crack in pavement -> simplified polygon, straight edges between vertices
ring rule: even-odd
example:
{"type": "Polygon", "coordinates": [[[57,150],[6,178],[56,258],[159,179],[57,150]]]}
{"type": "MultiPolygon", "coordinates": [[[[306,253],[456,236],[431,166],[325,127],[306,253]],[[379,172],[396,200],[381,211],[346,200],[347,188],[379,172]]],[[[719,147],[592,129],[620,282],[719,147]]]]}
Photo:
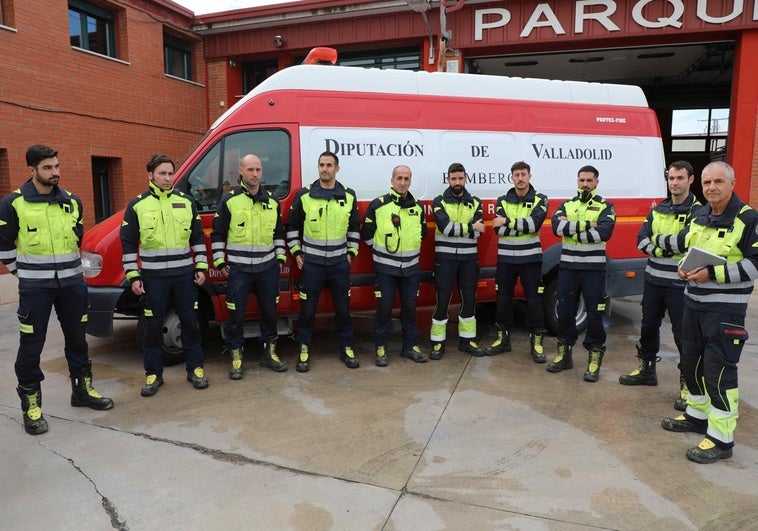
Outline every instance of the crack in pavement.
{"type": "MultiPolygon", "coordinates": [[[[113,528],[119,531],[129,531],[129,527],[124,519],[119,516],[117,508],[99,489],[95,481],[90,477],[87,474],[74,460],[45,445],[43,441],[34,436],[31,436],[36,443],[41,447],[69,463],[74,470],[75,470],[90,483],[97,494],[101,499],[101,504],[109,518],[113,528]]],[[[3,413],[3,415],[19,425],[23,430],[23,423],[16,418],[3,413]]],[[[47,415],[52,418],[58,418],[53,416],[47,415]]],[[[92,426],[100,427],[95,425],[92,426]]]]}
{"type": "Polygon", "coordinates": [[[65,460],[92,485],[96,493],[100,496],[102,505],[111,522],[112,527],[120,531],[129,531],[129,528],[125,520],[119,516],[118,511],[114,504],[101,492],[93,479],[89,477],[75,461],[40,443],[46,449],[65,460]]]}
{"type": "Polygon", "coordinates": [[[315,472],[308,471],[273,463],[259,459],[253,458],[237,453],[210,448],[196,443],[192,443],[159,437],[141,432],[120,432],[123,433],[129,433],[147,440],[169,444],[179,447],[189,449],[217,460],[237,465],[256,465],[278,470],[286,471],[291,473],[313,477],[335,479],[346,482],[362,485],[369,485],[390,490],[396,490],[380,485],[374,485],[356,480],[315,472]]]}

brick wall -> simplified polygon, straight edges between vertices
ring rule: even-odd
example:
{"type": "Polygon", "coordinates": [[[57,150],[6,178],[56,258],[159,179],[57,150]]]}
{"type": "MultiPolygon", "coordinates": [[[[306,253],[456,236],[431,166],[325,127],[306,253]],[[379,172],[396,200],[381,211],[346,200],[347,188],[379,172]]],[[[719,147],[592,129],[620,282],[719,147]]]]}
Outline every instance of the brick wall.
{"type": "Polygon", "coordinates": [[[0,182],[0,195],[9,192],[28,178],[24,155],[28,146],[37,143],[48,144],[59,151],[62,186],[81,197],[85,206],[85,228],[94,225],[91,157],[105,157],[119,160],[111,177],[111,194],[114,212],[123,208],[128,200],[147,187],[145,164],[152,153],[163,152],[180,162],[204,134],[209,124],[205,90],[206,72],[201,41],[189,31],[193,20],[182,11],[144,0],[121,0],[117,2],[92,1],[116,13],[117,61],[70,47],[67,3],[59,0],[36,0],[32,2],[15,2],[6,7],[13,10],[14,31],[0,29],[0,114],[4,123],[0,135],[0,149],[7,150],[9,182],[0,182]],[[166,29],[195,43],[194,58],[195,84],[164,75],[163,34],[166,29]]]}

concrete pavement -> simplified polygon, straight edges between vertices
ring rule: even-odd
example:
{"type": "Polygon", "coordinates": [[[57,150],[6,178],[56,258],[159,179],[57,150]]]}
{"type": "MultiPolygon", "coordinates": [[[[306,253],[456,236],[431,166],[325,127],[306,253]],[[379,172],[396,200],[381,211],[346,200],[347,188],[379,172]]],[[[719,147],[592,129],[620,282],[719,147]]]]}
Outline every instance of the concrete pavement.
{"type": "MultiPolygon", "coordinates": [[[[89,338],[97,389],[117,401],[114,409],[103,412],[69,406],[70,390],[58,324],[52,322],[43,358],[43,409],[51,431],[35,438],[24,434],[13,372],[18,330],[14,302],[0,306],[0,437],[1,441],[0,529],[285,529],[308,530],[559,529],[758,529],[758,333],[747,343],[740,365],[740,417],[733,459],[706,466],[688,462],[683,453],[701,439],[699,435],[670,433],[660,429],[660,418],[678,414],[672,407],[679,386],[671,332],[664,329],[658,387],[624,387],[617,378],[635,365],[634,346],[639,325],[639,299],[616,299],[609,322],[608,353],[596,385],[582,381],[587,355],[577,348],[574,369],[554,375],[529,360],[527,332],[515,330],[512,353],[477,359],[450,349],[442,360],[419,364],[398,358],[399,332],[394,332],[389,367],[374,367],[370,317],[355,316],[361,369],[349,370],[335,357],[330,322],[321,322],[310,374],[294,372],[295,343],[282,337],[279,350],[291,369],[281,375],[257,366],[257,353],[248,352],[248,371],[243,381],[229,381],[218,338],[208,344],[206,370],[211,386],[205,391],[191,389],[182,366],[166,368],[165,384],[154,398],[139,397],[143,374],[132,322],[120,322],[114,339],[89,338]]],[[[747,330],[758,331],[758,296],[753,297],[747,330]]],[[[548,355],[554,352],[555,339],[547,338],[548,355]]],[[[486,330],[484,342],[491,341],[495,331],[486,330]]]]}

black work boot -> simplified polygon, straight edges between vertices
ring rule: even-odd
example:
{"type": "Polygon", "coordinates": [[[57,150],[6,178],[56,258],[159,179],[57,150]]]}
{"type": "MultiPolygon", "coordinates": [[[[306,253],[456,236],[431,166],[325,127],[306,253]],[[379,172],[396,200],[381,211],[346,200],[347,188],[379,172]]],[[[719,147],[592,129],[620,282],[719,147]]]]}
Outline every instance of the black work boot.
{"type": "Polygon", "coordinates": [[[585,381],[592,382],[597,382],[599,378],[599,371],[603,361],[604,353],[598,349],[594,349],[589,352],[588,359],[588,366],[583,378],[585,381]]]}
{"type": "Polygon", "coordinates": [[[657,386],[656,362],[660,359],[652,358],[643,352],[638,344],[637,349],[639,361],[638,367],[626,375],[621,375],[618,382],[624,385],[638,385],[657,386]]]}
{"type": "Polygon", "coordinates": [[[231,361],[231,365],[229,373],[229,378],[233,380],[239,380],[243,378],[244,374],[244,370],[243,366],[244,360],[244,348],[242,347],[236,349],[232,348],[224,347],[222,354],[228,353],[231,361]]]}
{"type": "Polygon", "coordinates": [[[647,360],[640,358],[638,368],[634,369],[630,374],[619,376],[619,383],[626,385],[638,385],[657,386],[656,360],[647,360]]]}
{"type": "Polygon", "coordinates": [[[723,448],[710,439],[705,437],[698,445],[687,450],[686,455],[689,460],[703,464],[710,464],[722,459],[728,459],[732,457],[733,451],[731,447],[727,448],[723,448]]]}
{"type": "Polygon", "coordinates": [[[688,389],[684,380],[684,376],[680,375],[680,394],[675,401],[674,408],[679,411],[686,411],[687,406],[687,402],[689,395],[688,389]]]}
{"type": "Polygon", "coordinates": [[[445,352],[445,340],[442,341],[432,341],[432,350],[429,357],[433,360],[441,360],[445,352]]]}
{"type": "Polygon", "coordinates": [[[308,372],[310,368],[309,351],[309,345],[302,343],[300,345],[300,350],[296,367],[297,372],[308,372]]]}
{"type": "Polygon", "coordinates": [[[572,347],[558,342],[557,347],[557,354],[551,363],[547,367],[547,372],[556,373],[564,370],[573,368],[572,351],[572,347]]]}
{"type": "Polygon", "coordinates": [[[468,339],[459,339],[459,351],[469,354],[473,356],[480,357],[487,355],[484,349],[479,348],[476,342],[472,340],[468,339]]]}
{"type": "Polygon", "coordinates": [[[375,364],[380,367],[384,367],[388,365],[388,358],[386,352],[386,346],[377,346],[376,349],[375,364]]]}
{"type": "Polygon", "coordinates": [[[539,330],[534,332],[530,333],[530,351],[533,361],[540,364],[546,362],[546,357],[545,357],[543,344],[544,332],[541,330],[539,330]]]}
{"type": "Polygon", "coordinates": [[[423,354],[418,346],[414,346],[409,348],[404,348],[401,353],[401,357],[409,359],[417,363],[422,363],[427,362],[428,358],[425,354],[423,354]]]}
{"type": "Polygon", "coordinates": [[[265,343],[263,353],[260,361],[260,365],[271,369],[275,372],[283,372],[287,371],[287,366],[279,358],[276,352],[276,338],[265,343]]]}
{"type": "Polygon", "coordinates": [[[511,352],[511,340],[509,331],[498,326],[497,336],[494,342],[488,347],[485,350],[486,355],[490,356],[497,355],[502,353],[511,352]]]}
{"type": "Polygon", "coordinates": [[[97,410],[106,410],[111,409],[114,405],[112,398],[104,397],[92,387],[92,379],[91,362],[88,362],[87,366],[82,370],[80,374],[71,377],[72,393],[70,402],[72,407],[87,407],[97,410]]]}
{"type": "Polygon", "coordinates": [[[661,423],[662,427],[667,431],[680,432],[692,432],[701,434],[705,434],[707,432],[708,424],[707,420],[701,420],[690,417],[685,414],[682,414],[675,418],[664,418],[661,423]]]}
{"type": "Polygon", "coordinates": [[[42,413],[41,407],[42,402],[41,388],[39,382],[28,386],[18,385],[17,390],[18,396],[20,397],[24,423],[24,428],[27,433],[32,435],[36,435],[44,433],[48,431],[48,424],[42,413]]]}
{"type": "Polygon", "coordinates": [[[350,346],[344,346],[341,351],[340,358],[346,366],[348,368],[352,369],[359,368],[360,364],[359,361],[355,355],[353,348],[350,346]]]}

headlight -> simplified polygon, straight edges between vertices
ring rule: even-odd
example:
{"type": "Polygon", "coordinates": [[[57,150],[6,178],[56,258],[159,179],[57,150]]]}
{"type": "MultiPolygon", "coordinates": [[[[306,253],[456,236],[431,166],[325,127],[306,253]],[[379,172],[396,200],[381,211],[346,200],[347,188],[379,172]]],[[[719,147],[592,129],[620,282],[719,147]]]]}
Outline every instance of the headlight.
{"type": "Polygon", "coordinates": [[[85,251],[81,252],[81,260],[83,267],[83,275],[86,277],[96,277],[101,273],[103,264],[102,256],[98,254],[85,251]]]}

